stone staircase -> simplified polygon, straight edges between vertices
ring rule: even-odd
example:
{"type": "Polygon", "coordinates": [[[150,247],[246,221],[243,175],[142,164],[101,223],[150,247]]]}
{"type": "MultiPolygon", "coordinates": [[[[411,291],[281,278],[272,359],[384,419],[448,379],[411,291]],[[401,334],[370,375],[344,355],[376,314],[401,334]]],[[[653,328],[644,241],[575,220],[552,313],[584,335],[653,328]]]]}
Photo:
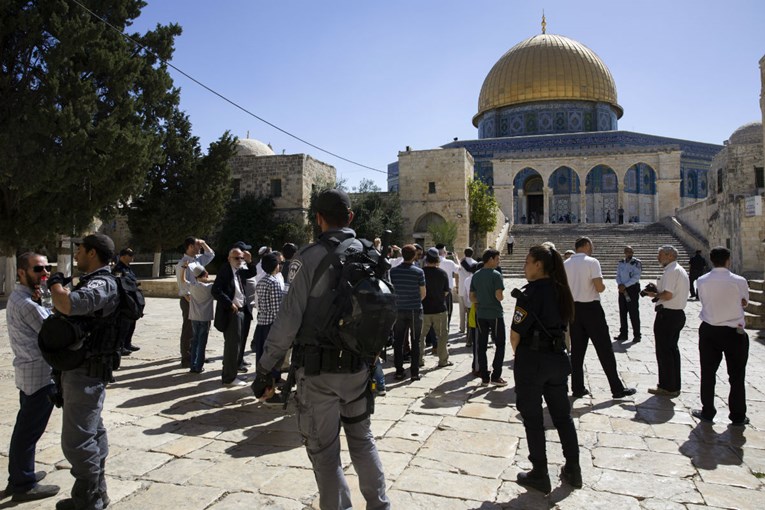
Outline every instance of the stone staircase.
{"type": "Polygon", "coordinates": [[[671,244],[680,252],[679,263],[688,271],[689,249],[662,224],[652,224],[557,224],[513,225],[512,230],[515,240],[513,255],[506,255],[506,245],[502,247],[501,266],[505,277],[522,277],[525,258],[531,246],[547,241],[553,242],[561,255],[568,249],[574,249],[574,243],[577,238],[587,235],[593,242],[594,248],[593,256],[599,260],[605,278],[615,278],[618,261],[624,258],[623,250],[625,245],[631,245],[637,258],[643,262],[642,281],[655,280],[663,271],[657,260],[657,250],[662,245],[671,244]]]}

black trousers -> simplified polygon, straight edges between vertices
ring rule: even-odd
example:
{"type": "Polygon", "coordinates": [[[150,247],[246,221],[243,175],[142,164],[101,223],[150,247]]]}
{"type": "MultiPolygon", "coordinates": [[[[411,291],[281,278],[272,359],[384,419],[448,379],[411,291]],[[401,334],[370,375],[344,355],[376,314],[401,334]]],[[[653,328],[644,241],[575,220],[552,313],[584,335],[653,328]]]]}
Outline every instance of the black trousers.
{"type": "Polygon", "coordinates": [[[556,353],[531,350],[522,343],[518,347],[515,355],[514,374],[517,410],[521,413],[526,433],[529,451],[529,459],[535,468],[547,470],[546,446],[542,399],[546,402],[552,421],[558,433],[567,464],[579,465],[579,451],[577,433],[570,413],[571,409],[567,393],[567,379],[572,370],[568,356],[564,353],[556,353]]]}
{"type": "Polygon", "coordinates": [[[423,310],[398,310],[397,319],[393,327],[394,339],[393,345],[394,357],[394,364],[397,374],[403,374],[404,345],[409,331],[412,332],[410,356],[410,368],[411,376],[419,375],[420,346],[420,337],[423,320],[423,310]]]}
{"type": "Polygon", "coordinates": [[[51,384],[38,390],[30,396],[19,390],[19,398],[20,406],[11,439],[8,456],[9,486],[16,492],[25,492],[36,486],[35,467],[35,455],[37,442],[44,433],[54,406],[48,397],[54,392],[55,386],[51,384]]]}
{"type": "Polygon", "coordinates": [[[689,281],[690,297],[694,298],[698,298],[695,286],[695,281],[701,276],[703,276],[703,273],[699,274],[691,272],[690,274],[689,272],[689,281]]]}
{"type": "Polygon", "coordinates": [[[582,394],[586,389],[584,383],[583,365],[589,339],[591,339],[604,372],[608,380],[612,394],[618,394],[624,390],[624,386],[618,375],[616,362],[603,309],[599,300],[590,302],[575,302],[575,318],[571,326],[571,353],[572,375],[572,392],[582,394]]]}
{"type": "Polygon", "coordinates": [[[182,368],[189,368],[191,355],[190,352],[191,341],[193,334],[191,322],[189,319],[189,312],[190,304],[183,296],[179,300],[183,319],[180,340],[180,346],[181,364],[182,368]]]}
{"type": "Polygon", "coordinates": [[[685,314],[683,310],[662,309],[657,311],[654,326],[655,345],[658,368],[658,386],[665,390],[673,392],[680,391],[681,387],[681,365],[678,345],[680,333],[686,322],[685,314]]]}
{"type": "Polygon", "coordinates": [[[485,319],[477,318],[477,334],[475,351],[477,355],[479,369],[483,381],[498,380],[501,378],[504,360],[506,341],[506,335],[504,317],[493,319],[485,319]],[[492,369],[489,373],[487,355],[488,341],[490,333],[495,346],[495,352],[492,364],[492,369]]]}
{"type": "Polygon", "coordinates": [[[729,419],[734,422],[743,420],[746,416],[745,373],[749,350],[749,339],[747,333],[739,334],[735,328],[723,326],[714,326],[702,321],[699,331],[699,342],[701,377],[701,394],[702,412],[705,417],[713,418],[716,413],[714,404],[716,376],[723,354],[725,357],[730,387],[728,399],[729,413],[729,419]]]}
{"type": "Polygon", "coordinates": [[[639,304],[639,298],[640,284],[635,284],[626,288],[624,293],[619,293],[618,299],[620,320],[620,337],[628,338],[628,329],[627,316],[629,316],[633,331],[633,337],[637,339],[641,338],[640,327],[639,304]],[[630,298],[630,302],[627,302],[625,295],[630,298]]]}

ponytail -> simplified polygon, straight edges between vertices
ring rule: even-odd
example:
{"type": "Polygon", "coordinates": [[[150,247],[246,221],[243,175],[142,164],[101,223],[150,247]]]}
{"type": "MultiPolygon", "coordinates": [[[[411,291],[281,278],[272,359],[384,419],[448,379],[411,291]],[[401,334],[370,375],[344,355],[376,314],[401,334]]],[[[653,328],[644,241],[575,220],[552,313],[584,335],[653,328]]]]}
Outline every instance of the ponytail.
{"type": "Polygon", "coordinates": [[[558,306],[563,324],[568,324],[574,320],[574,303],[564,266],[563,260],[560,254],[555,248],[548,245],[537,245],[530,248],[529,255],[536,261],[541,261],[543,266],[544,273],[552,280],[556,288],[556,293],[558,301],[558,306]]]}

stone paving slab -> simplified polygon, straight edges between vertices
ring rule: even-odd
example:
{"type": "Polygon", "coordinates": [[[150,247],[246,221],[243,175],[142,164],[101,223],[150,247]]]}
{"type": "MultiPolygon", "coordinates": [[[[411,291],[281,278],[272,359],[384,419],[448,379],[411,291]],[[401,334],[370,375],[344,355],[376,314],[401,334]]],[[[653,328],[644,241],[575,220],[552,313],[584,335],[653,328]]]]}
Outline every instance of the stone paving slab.
{"type": "MultiPolygon", "coordinates": [[[[652,333],[653,309],[641,301],[642,343],[613,343],[621,378],[639,390],[634,397],[612,401],[608,384],[592,347],[585,358],[586,384],[593,396],[573,401],[573,415],[578,432],[585,488],[577,491],[560,483],[556,476],[563,461],[559,440],[546,413],[545,418],[553,493],[546,497],[514,483],[518,472],[529,468],[527,444],[512,385],[512,358],[508,351],[503,377],[511,383],[507,388],[482,388],[470,375],[470,356],[453,318],[450,339],[451,368],[436,369],[437,358],[426,353],[422,381],[394,381],[392,363],[385,364],[388,395],[378,398],[372,427],[383,463],[393,508],[433,510],[566,509],[650,510],[765,509],[765,345],[752,337],[747,375],[748,428],[727,425],[727,376],[723,366],[718,374],[716,424],[698,423],[689,413],[698,406],[699,379],[697,337],[699,302],[688,302],[686,326],[681,335],[682,394],[671,401],[645,392],[656,384],[656,362],[652,333]]],[[[107,466],[109,492],[115,509],[231,510],[260,508],[294,510],[319,507],[315,479],[296,426],[294,402],[286,410],[257,403],[247,387],[227,388],[220,385],[222,335],[213,329],[208,344],[206,373],[195,375],[180,369],[177,355],[180,318],[177,300],[149,298],[145,317],[138,324],[134,342],[142,349],[126,359],[107,393],[103,417],[110,437],[110,456],[107,466]]],[[[18,404],[4,314],[0,309],[0,403],[7,412],[0,414],[0,470],[7,471],[7,450],[18,404]]],[[[61,413],[55,409],[47,430],[38,444],[37,467],[48,472],[48,481],[62,486],[62,498],[69,492],[73,481],[60,447],[61,413]]],[[[610,279],[602,299],[612,336],[619,330],[615,283],[610,279]]],[[[343,437],[341,457],[356,509],[365,507],[343,437]]],[[[23,509],[52,510],[58,497],[14,506],[23,509]]],[[[515,304],[511,298],[504,305],[507,317],[515,304]]],[[[524,283],[519,280],[505,280],[508,289],[524,283]]],[[[8,507],[8,499],[0,501],[0,508],[8,507]]]]}

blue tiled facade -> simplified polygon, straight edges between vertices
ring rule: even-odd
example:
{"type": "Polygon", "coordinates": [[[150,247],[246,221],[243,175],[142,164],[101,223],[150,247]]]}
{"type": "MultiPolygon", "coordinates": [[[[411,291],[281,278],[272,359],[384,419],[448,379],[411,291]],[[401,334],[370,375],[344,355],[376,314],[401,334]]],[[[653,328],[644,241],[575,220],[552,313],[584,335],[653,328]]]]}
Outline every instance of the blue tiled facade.
{"type": "Polygon", "coordinates": [[[616,111],[608,103],[600,103],[579,101],[563,102],[551,101],[549,102],[528,104],[497,109],[484,113],[478,123],[478,135],[479,139],[543,134],[574,133],[600,131],[612,131],[618,129],[616,111]]]}

